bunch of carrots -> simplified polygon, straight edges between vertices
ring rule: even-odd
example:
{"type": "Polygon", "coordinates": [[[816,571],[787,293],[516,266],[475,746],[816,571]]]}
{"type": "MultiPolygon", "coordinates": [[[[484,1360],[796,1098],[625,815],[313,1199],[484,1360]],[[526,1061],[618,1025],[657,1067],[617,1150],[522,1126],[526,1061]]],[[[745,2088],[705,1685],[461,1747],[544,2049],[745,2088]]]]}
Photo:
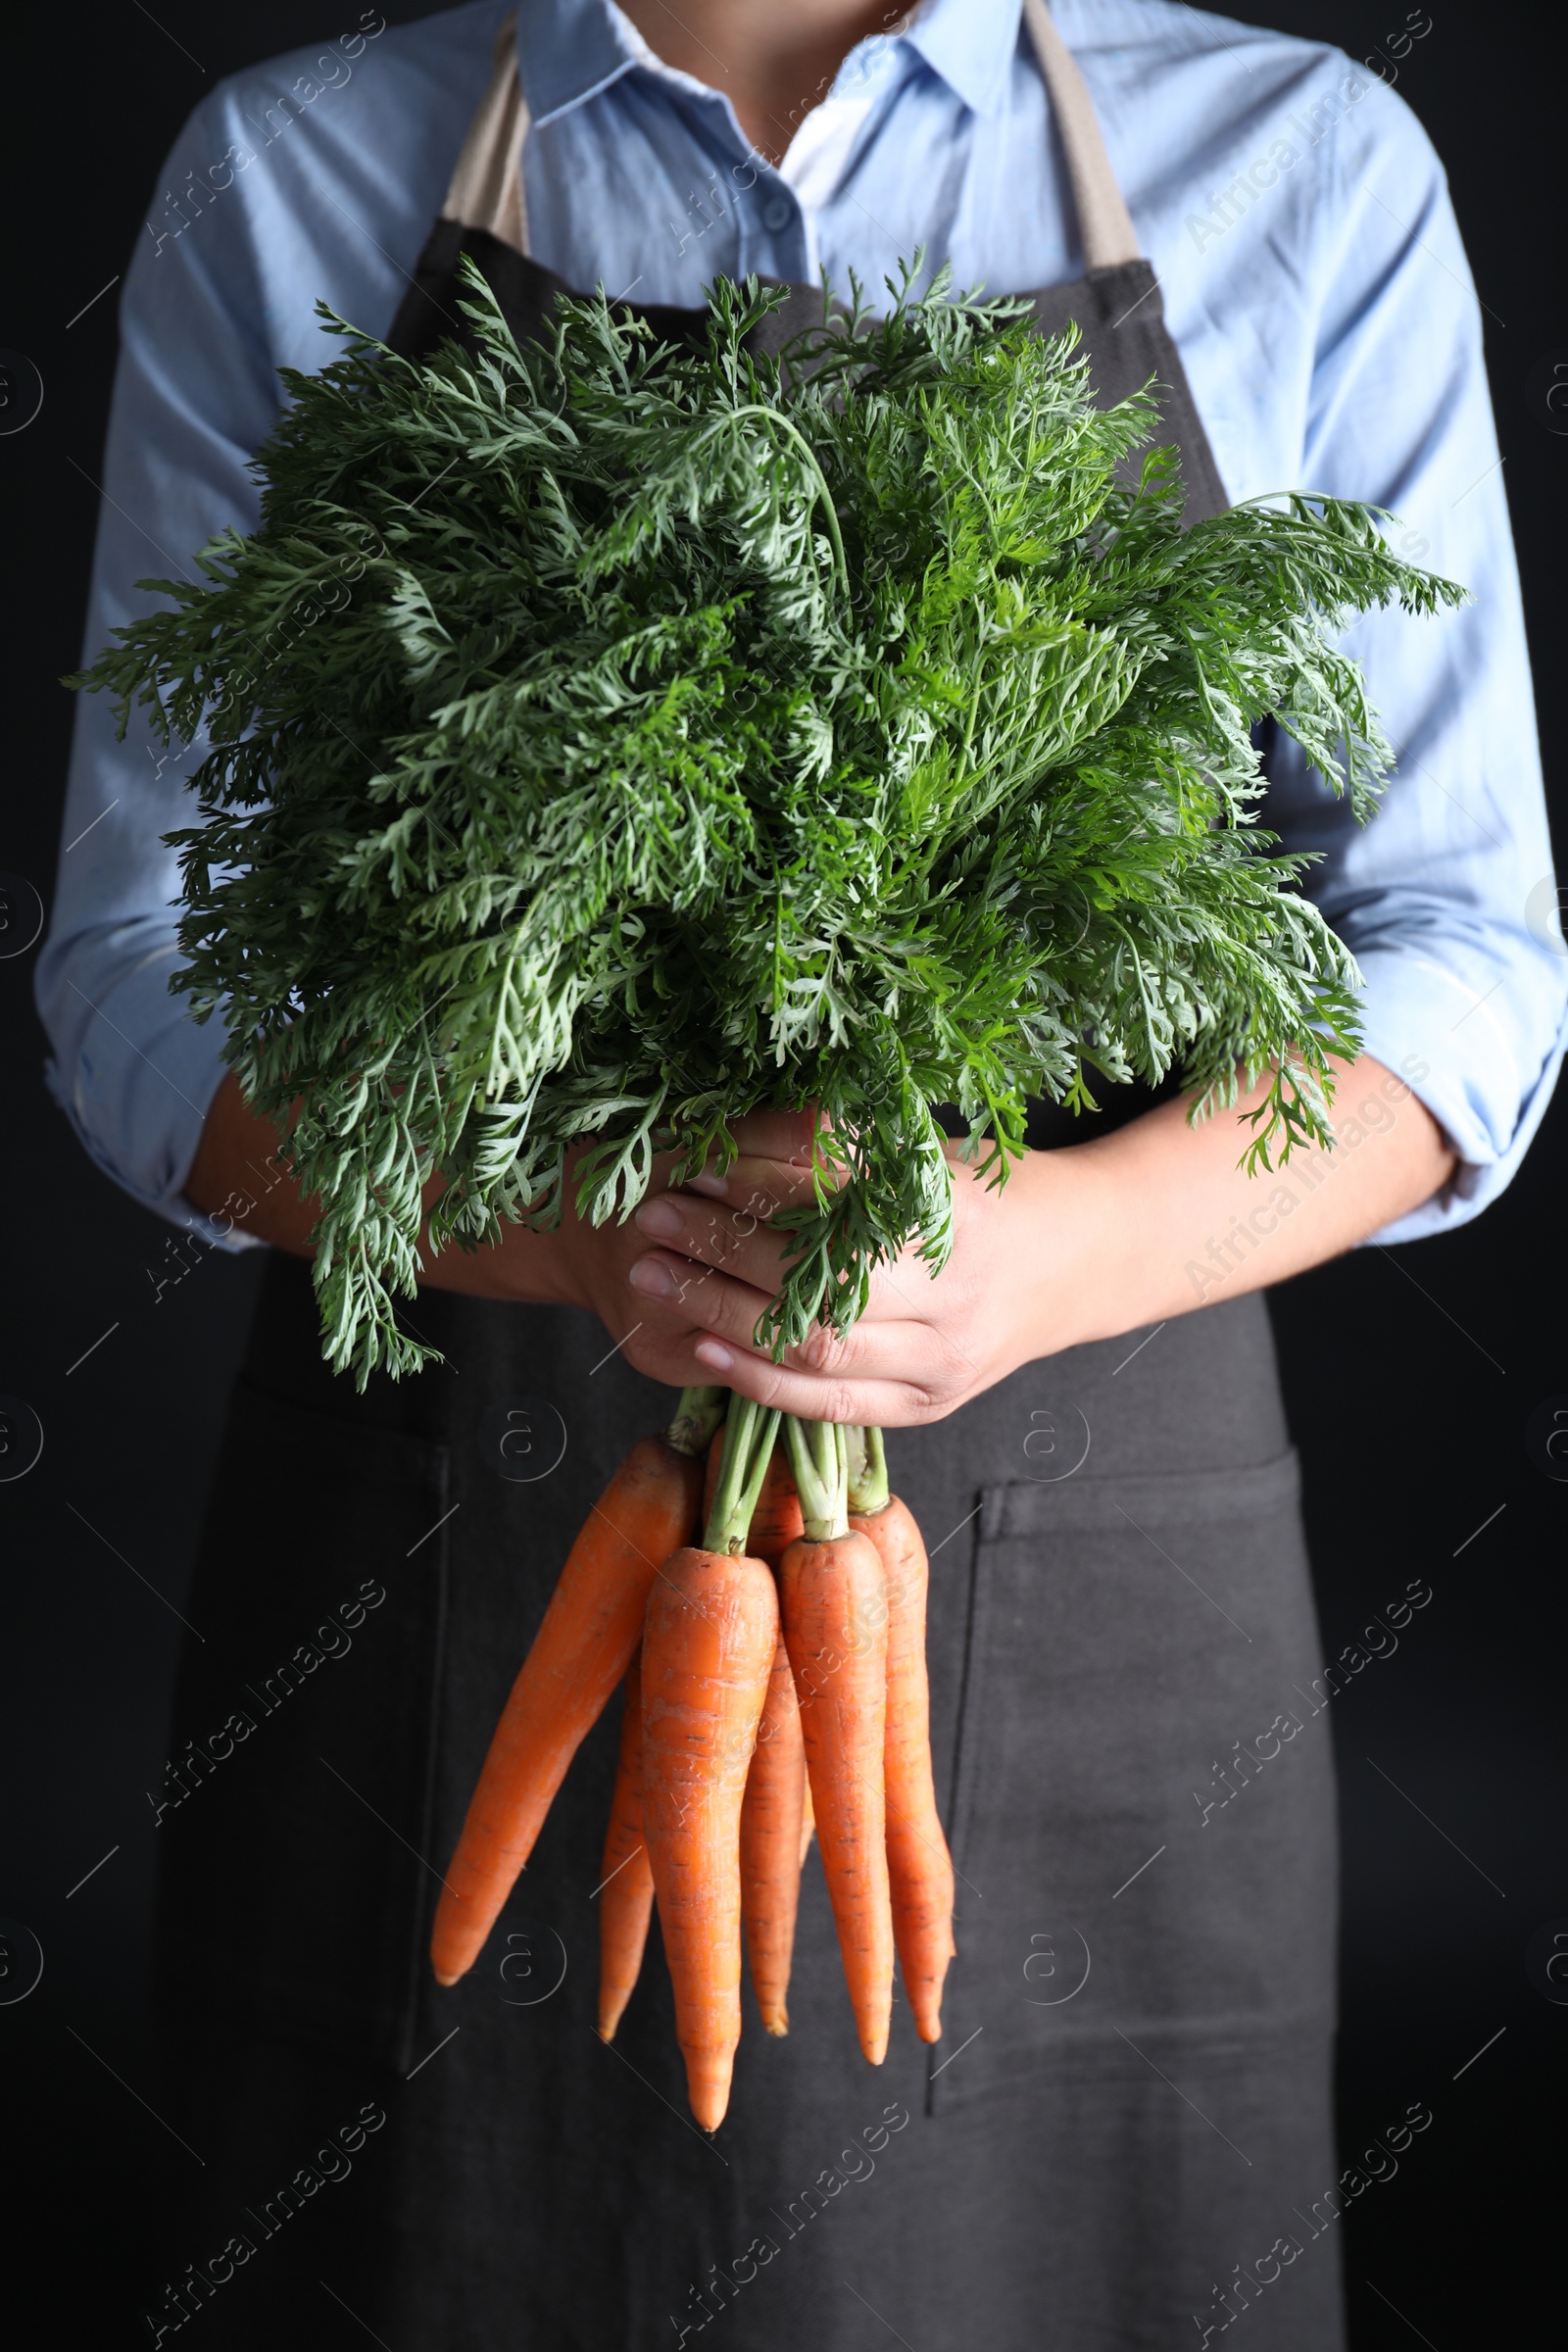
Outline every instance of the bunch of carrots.
{"type": "Polygon", "coordinates": [[[638,1978],[656,1897],[693,2113],[710,2132],[724,2118],[740,2033],[743,1938],[760,2015],[769,2034],[784,2034],[800,1879],[815,1828],[860,2044],[871,2064],[883,2061],[889,2034],[896,1951],[918,2034],[934,2042],[952,1943],[953,1871],[934,1799],[925,1651],[927,1554],[911,1513],[889,1491],[880,1432],[793,1421],[758,1405],[719,1390],[692,1388],[663,1434],[639,1441],[614,1473],[575,1544],[494,1735],[440,1898],[431,1947],[437,1980],[450,1985],[472,1966],[530,1851],[574,1754],[619,1683],[626,1687],[617,1774],[602,1868],[600,2034],[612,2039],[638,1978]]]}

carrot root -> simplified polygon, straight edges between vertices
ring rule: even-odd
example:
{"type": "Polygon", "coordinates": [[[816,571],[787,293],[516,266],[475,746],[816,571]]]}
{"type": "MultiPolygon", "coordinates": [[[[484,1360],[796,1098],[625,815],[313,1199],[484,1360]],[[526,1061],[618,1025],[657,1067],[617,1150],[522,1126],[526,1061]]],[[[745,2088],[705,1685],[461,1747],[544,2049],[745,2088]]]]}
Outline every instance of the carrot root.
{"type": "Polygon", "coordinates": [[[795,1935],[804,1845],[802,1826],[805,1811],[806,1770],[800,1711],[786,1645],[778,1642],[747,1781],[740,1825],[742,1906],[753,1985],[765,2031],[777,2038],[788,2033],[787,1996],[795,1935]]]}
{"type": "Polygon", "coordinates": [[[741,2027],[740,1984],[742,1928],[740,1824],[748,1774],[778,1642],[778,1601],[772,1574],[760,1560],[688,1546],[670,1556],[649,1597],[642,1659],[644,1822],[693,2113],[705,2130],[715,2131],[725,2112],[741,2027]]]}
{"type": "Polygon", "coordinates": [[[894,1950],[886,1839],[883,1769],[886,1709],[886,1633],[881,1560],[873,1544],[861,1534],[852,1532],[817,1542],[804,1536],[787,1548],[779,1571],[785,1638],[796,1682],[816,1830],[860,2045],[869,2063],[882,2063],[890,2028],[894,1950]]]}
{"type": "Polygon", "coordinates": [[[641,1651],[627,1669],[616,1779],[601,1870],[599,2034],[606,2042],[612,2040],[640,1973],[654,1902],[654,1882],[644,1839],[642,1783],[641,1651]]]}
{"type": "Polygon", "coordinates": [[[954,1871],[935,1801],[929,1736],[929,1693],[925,1648],[928,1561],[918,1527],[906,1506],[895,1495],[881,1509],[851,1520],[873,1544],[882,1562],[887,1599],[887,1706],[884,1754],[887,1850],[893,1922],[905,1987],[920,2038],[928,2043],[940,2039],[942,1988],[955,1948],[953,1937],[954,1871]]]}
{"type": "Polygon", "coordinates": [[[506,1702],[443,1885],[430,1944],[433,1970],[442,1985],[451,1985],[471,1967],[529,1854],[573,1755],[626,1671],[638,1642],[649,1590],[661,1564],[691,1533],[701,1489],[702,1465],[659,1437],[636,1444],[614,1473],[572,1547],[539,1631],[506,1702]]]}

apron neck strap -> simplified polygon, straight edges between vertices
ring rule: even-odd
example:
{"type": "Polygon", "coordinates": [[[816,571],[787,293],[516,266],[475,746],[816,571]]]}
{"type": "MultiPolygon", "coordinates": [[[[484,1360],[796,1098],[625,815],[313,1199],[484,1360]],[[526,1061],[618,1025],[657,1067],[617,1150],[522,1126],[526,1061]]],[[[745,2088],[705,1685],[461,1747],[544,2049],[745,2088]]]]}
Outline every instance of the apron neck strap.
{"type": "MultiPolygon", "coordinates": [[[[1022,11],[1060,135],[1077,213],[1080,238],[1089,270],[1110,268],[1141,258],[1138,236],[1117,183],[1087,85],[1044,0],[1022,0],[1022,11]]],[[[443,218],[486,231],[519,253],[527,254],[527,222],[519,164],[530,118],[518,75],[514,14],[507,15],[497,33],[491,78],[465,140],[442,210],[443,218]]]]}
{"type": "Polygon", "coordinates": [[[515,43],[515,15],[508,13],[497,33],[491,78],[466,137],[442,210],[442,218],[491,234],[522,255],[527,253],[527,221],[521,182],[521,151],[530,122],[520,83],[515,43]]]}
{"type": "Polygon", "coordinates": [[[1022,12],[1059,131],[1078,218],[1079,234],[1088,270],[1113,268],[1141,258],[1138,236],[1113,172],[1088,87],[1044,0],[1023,0],[1022,12]]]}

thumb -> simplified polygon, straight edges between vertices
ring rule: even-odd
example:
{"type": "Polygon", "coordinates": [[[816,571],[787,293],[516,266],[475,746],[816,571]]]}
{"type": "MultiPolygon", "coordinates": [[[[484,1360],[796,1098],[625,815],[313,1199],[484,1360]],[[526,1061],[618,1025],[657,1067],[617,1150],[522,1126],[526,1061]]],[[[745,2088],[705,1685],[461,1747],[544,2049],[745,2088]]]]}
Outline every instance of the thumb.
{"type": "Polygon", "coordinates": [[[734,1122],[731,1131],[742,1154],[770,1159],[790,1165],[810,1166],[813,1135],[827,1124],[813,1105],[800,1109],[767,1108],[754,1111],[734,1122]]]}

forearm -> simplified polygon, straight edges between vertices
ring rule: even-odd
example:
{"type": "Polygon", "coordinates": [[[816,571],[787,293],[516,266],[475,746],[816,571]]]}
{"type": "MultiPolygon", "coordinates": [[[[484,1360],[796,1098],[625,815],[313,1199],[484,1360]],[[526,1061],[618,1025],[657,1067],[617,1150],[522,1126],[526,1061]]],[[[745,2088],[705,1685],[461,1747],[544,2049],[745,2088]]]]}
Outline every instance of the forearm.
{"type": "MultiPolygon", "coordinates": [[[[874,1276],[867,1314],[843,1343],[819,1334],[777,1365],[757,1350],[753,1332],[779,1281],[785,1247],[756,1206],[785,1207],[808,1186],[808,1121],[765,1114],[745,1123],[740,1160],[670,1194],[666,1158],[634,1221],[592,1230],[569,1216],[550,1235],[510,1226],[493,1249],[442,1252],[422,1278],[427,1285],[498,1298],[572,1303],[593,1310],[635,1367],[673,1386],[711,1377],[804,1416],[901,1424],[940,1418],[1021,1364],[1084,1342],[1108,1338],[1286,1278],[1339,1253],[1433,1195],[1449,1177],[1455,1156],[1430,1113],[1384,1065],[1366,1056],[1339,1074],[1333,1153],[1296,1153],[1283,1169],[1250,1178],[1237,1165],[1251,1131],[1242,1121],[1263,1090],[1195,1128],[1178,1101],[1101,1140],[1025,1158],[1000,1192],[975,1179],[956,1184],[955,1255],[936,1282],[913,1254],[874,1276]]],[[[280,1248],[308,1255],[314,1207],[301,1200],[269,1125],[249,1112],[230,1079],[215,1102],[187,1188],[190,1200],[280,1248]]]]}
{"type": "MultiPolygon", "coordinates": [[[[207,1117],[184,1193],[193,1205],[209,1214],[232,1219],[235,1228],[291,1254],[310,1257],[318,1202],[302,1195],[272,1124],[248,1105],[232,1073],[225,1075],[207,1117]]],[[[560,1300],[568,1295],[564,1279],[559,1235],[509,1228],[502,1250],[424,1251],[426,1262],[421,1281],[426,1287],[528,1300],[560,1300]]]]}
{"type": "Polygon", "coordinates": [[[247,1106],[233,1074],[224,1075],[209,1110],[184,1188],[185,1198],[206,1215],[232,1220],[235,1230],[295,1255],[312,1255],[311,1234],[318,1203],[302,1199],[272,1124],[247,1106]]]}
{"type": "MultiPolygon", "coordinates": [[[[1185,1104],[1174,1101],[1110,1136],[1070,1152],[1069,1181],[1083,1196],[1081,1281],[1075,1287],[1084,1325],[1073,1338],[1103,1339],[1277,1282],[1341,1253],[1434,1195],[1450,1176],[1456,1157],[1435,1120],[1401,1079],[1368,1055],[1339,1070],[1332,1120],[1338,1140],[1333,1152],[1295,1151],[1283,1166],[1249,1177],[1237,1163],[1252,1131],[1239,1117],[1262,1099],[1262,1085],[1234,1108],[1192,1127],[1185,1104]]],[[[1048,1297],[1059,1299],[1059,1277],[1047,1282],[1048,1297]]],[[[1053,1332],[1046,1347],[1063,1344],[1053,1332]]]]}

